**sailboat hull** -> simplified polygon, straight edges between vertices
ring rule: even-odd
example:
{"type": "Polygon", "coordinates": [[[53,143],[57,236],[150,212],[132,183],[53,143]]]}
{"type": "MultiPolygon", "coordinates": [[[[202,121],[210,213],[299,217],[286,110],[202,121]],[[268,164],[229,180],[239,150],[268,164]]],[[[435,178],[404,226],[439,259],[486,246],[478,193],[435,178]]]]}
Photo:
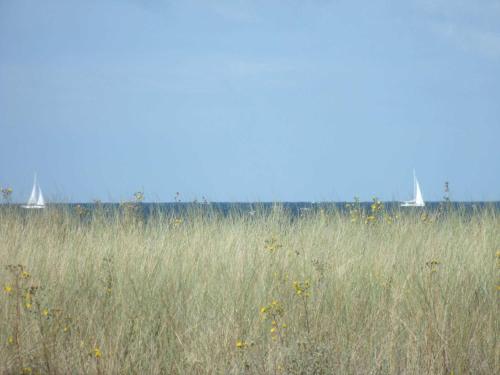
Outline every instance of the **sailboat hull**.
{"type": "Polygon", "coordinates": [[[425,204],[420,204],[412,202],[405,202],[401,204],[401,207],[425,207],[425,204]]]}
{"type": "Polygon", "coordinates": [[[23,205],[20,207],[28,209],[42,209],[46,207],[47,206],[37,205],[23,205]]]}

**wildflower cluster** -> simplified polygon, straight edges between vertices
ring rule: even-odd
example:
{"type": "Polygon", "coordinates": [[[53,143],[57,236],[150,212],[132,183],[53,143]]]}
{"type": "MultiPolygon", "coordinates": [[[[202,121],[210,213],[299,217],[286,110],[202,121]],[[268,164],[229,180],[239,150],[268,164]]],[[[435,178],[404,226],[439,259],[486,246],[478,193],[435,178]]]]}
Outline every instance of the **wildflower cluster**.
{"type": "Polygon", "coordinates": [[[265,249],[270,252],[272,253],[281,248],[282,246],[275,237],[272,237],[272,238],[265,241],[265,249]]]}
{"type": "Polygon", "coordinates": [[[287,327],[287,326],[282,320],[284,313],[284,309],[282,303],[274,299],[269,305],[260,308],[260,312],[263,320],[269,321],[271,324],[270,330],[271,336],[273,340],[280,339],[283,337],[284,331],[287,327]]]}
{"type": "Polygon", "coordinates": [[[144,208],[142,204],[144,197],[144,193],[140,191],[133,193],[133,200],[129,201],[121,202],[120,207],[122,208],[125,219],[135,221],[133,222],[137,223],[144,220],[144,208]]]}
{"type": "Polygon", "coordinates": [[[358,197],[354,197],[354,203],[347,203],[346,206],[347,210],[348,208],[350,219],[351,217],[351,222],[357,222],[361,220],[364,216],[364,214],[361,205],[360,200],[358,197]]]}
{"type": "Polygon", "coordinates": [[[386,210],[384,205],[378,198],[374,197],[372,199],[372,203],[370,204],[370,208],[368,212],[363,208],[359,199],[360,198],[354,197],[354,203],[345,204],[352,222],[358,222],[362,223],[371,224],[376,222],[384,220],[391,224],[397,216],[392,217],[386,210]]]}
{"type": "Polygon", "coordinates": [[[9,295],[16,293],[19,297],[22,295],[24,299],[23,304],[26,309],[31,309],[33,305],[32,300],[38,288],[37,286],[27,284],[27,281],[31,278],[31,274],[27,271],[23,265],[19,264],[20,265],[9,265],[5,268],[13,275],[14,283],[8,283],[4,285],[3,289],[6,294],[9,295]]]}
{"type": "Polygon", "coordinates": [[[140,202],[144,201],[144,193],[141,191],[139,191],[134,193],[134,199],[136,203],[140,203],[140,202]]]}
{"type": "Polygon", "coordinates": [[[31,289],[27,289],[24,294],[24,304],[25,308],[29,310],[32,309],[33,305],[33,303],[34,291],[37,289],[29,288],[31,289]]]}
{"type": "Polygon", "coordinates": [[[293,285],[296,295],[301,298],[304,314],[304,319],[307,332],[309,335],[310,331],[309,314],[308,298],[310,295],[310,284],[309,280],[306,280],[302,282],[294,281],[293,285]]]}
{"type": "Polygon", "coordinates": [[[7,188],[2,188],[0,191],[1,191],[2,197],[5,202],[9,203],[11,199],[11,197],[13,190],[11,187],[5,187],[7,188]]]}
{"type": "Polygon", "coordinates": [[[92,356],[97,359],[101,358],[102,357],[102,353],[101,349],[97,346],[95,346],[92,350],[90,354],[92,356]]]}
{"type": "Polygon", "coordinates": [[[307,280],[303,282],[294,281],[293,286],[295,290],[296,295],[299,296],[306,298],[310,296],[309,295],[310,284],[309,280],[307,280]]]}
{"type": "Polygon", "coordinates": [[[367,223],[372,223],[382,218],[384,213],[384,206],[382,202],[375,197],[374,197],[370,206],[370,212],[365,221],[367,223]]]}
{"type": "Polygon", "coordinates": [[[15,350],[16,354],[16,366],[23,374],[23,368],[31,368],[23,366],[23,360],[21,357],[21,344],[20,338],[21,336],[24,311],[32,312],[33,298],[38,288],[39,287],[30,284],[31,275],[22,264],[18,264],[16,265],[7,265],[6,268],[11,275],[12,279],[10,283],[4,285],[3,290],[9,297],[13,295],[13,298],[8,300],[8,307],[13,305],[15,313],[13,315],[14,318],[12,324],[12,335],[9,335],[7,339],[7,345],[15,350]]]}
{"type": "Polygon", "coordinates": [[[183,219],[179,217],[177,217],[172,219],[172,224],[175,228],[176,227],[182,224],[183,223],[183,219]]]}
{"type": "Polygon", "coordinates": [[[447,181],[445,181],[444,186],[444,192],[443,201],[448,202],[450,202],[450,193],[449,182],[447,181]]]}
{"type": "Polygon", "coordinates": [[[241,349],[245,349],[247,347],[247,343],[243,340],[239,339],[241,340],[237,340],[235,346],[237,347],[235,348],[241,349]]]}
{"type": "MultiPolygon", "coordinates": [[[[53,355],[54,346],[63,336],[65,344],[70,344],[75,338],[79,338],[81,347],[80,358],[93,362],[97,369],[99,374],[103,373],[100,368],[105,355],[101,347],[93,338],[85,344],[78,318],[74,319],[71,315],[65,314],[63,310],[49,305],[46,297],[44,288],[33,283],[34,278],[23,264],[6,265],[10,278],[4,283],[0,294],[6,295],[6,315],[9,319],[9,331],[0,345],[5,348],[13,359],[8,373],[41,374],[39,365],[47,369],[54,368],[54,363],[57,359],[53,355]],[[33,362],[33,358],[27,350],[34,338],[23,335],[34,326],[41,337],[39,341],[40,349],[43,354],[42,362],[33,362]]],[[[112,275],[112,258],[104,258],[104,265],[108,269],[108,273],[104,280],[107,291],[111,292],[113,280],[112,275]]]]}
{"type": "Polygon", "coordinates": [[[426,262],[426,265],[429,269],[431,273],[437,272],[437,268],[441,263],[437,260],[433,259],[433,260],[426,262]]]}
{"type": "Polygon", "coordinates": [[[276,300],[273,300],[269,305],[261,307],[260,310],[261,315],[262,313],[263,319],[280,317],[284,315],[284,309],[282,303],[276,300]]]}

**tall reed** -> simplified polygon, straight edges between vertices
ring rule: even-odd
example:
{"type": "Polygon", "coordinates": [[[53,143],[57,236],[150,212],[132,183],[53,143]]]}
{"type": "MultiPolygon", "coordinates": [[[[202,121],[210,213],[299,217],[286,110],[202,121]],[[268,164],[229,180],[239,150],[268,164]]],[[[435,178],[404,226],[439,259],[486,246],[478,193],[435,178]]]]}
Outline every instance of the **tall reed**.
{"type": "Polygon", "coordinates": [[[120,208],[110,213],[102,210],[72,212],[68,209],[56,208],[26,213],[12,208],[0,209],[0,282],[2,286],[0,301],[0,373],[76,374],[81,373],[110,374],[269,374],[500,374],[499,310],[500,304],[500,221],[495,209],[481,209],[471,216],[454,209],[425,215],[409,210],[388,214],[374,202],[376,212],[347,214],[335,211],[311,211],[294,218],[278,205],[270,212],[258,210],[252,215],[235,212],[225,216],[209,210],[196,210],[172,217],[157,211],[146,219],[134,209],[120,208]]]}

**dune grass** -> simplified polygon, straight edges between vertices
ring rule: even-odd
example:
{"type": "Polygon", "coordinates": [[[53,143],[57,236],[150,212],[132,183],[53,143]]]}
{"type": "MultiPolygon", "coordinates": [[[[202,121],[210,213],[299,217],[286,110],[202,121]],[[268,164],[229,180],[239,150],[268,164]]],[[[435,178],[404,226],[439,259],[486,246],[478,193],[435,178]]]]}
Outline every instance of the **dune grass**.
{"type": "Polygon", "coordinates": [[[337,212],[312,211],[294,219],[278,206],[271,212],[257,212],[254,216],[234,214],[223,216],[196,210],[179,218],[154,213],[146,222],[132,210],[120,209],[110,216],[97,210],[93,212],[52,209],[26,213],[4,207],[0,212],[0,373],[82,374],[500,374],[499,310],[500,304],[500,221],[494,209],[483,209],[468,217],[457,210],[421,216],[412,209],[390,216],[382,212],[366,216],[352,208],[351,215],[337,212]]]}

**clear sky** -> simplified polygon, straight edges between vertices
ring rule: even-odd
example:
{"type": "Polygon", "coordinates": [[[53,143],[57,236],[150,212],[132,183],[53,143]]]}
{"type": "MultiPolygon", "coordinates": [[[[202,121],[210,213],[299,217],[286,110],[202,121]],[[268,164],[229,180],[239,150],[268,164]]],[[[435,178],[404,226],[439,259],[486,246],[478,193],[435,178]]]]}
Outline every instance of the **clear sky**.
{"type": "Polygon", "coordinates": [[[204,196],[213,201],[290,201],[371,199],[373,195],[385,200],[412,198],[412,171],[415,167],[425,200],[440,200],[444,181],[449,181],[453,200],[500,200],[500,0],[410,0],[406,1],[288,0],[43,0],[0,0],[0,186],[13,186],[15,201],[27,201],[35,170],[45,195],[52,200],[80,202],[94,199],[120,201],[143,189],[147,200],[171,201],[178,190],[185,201],[204,196]]]}

